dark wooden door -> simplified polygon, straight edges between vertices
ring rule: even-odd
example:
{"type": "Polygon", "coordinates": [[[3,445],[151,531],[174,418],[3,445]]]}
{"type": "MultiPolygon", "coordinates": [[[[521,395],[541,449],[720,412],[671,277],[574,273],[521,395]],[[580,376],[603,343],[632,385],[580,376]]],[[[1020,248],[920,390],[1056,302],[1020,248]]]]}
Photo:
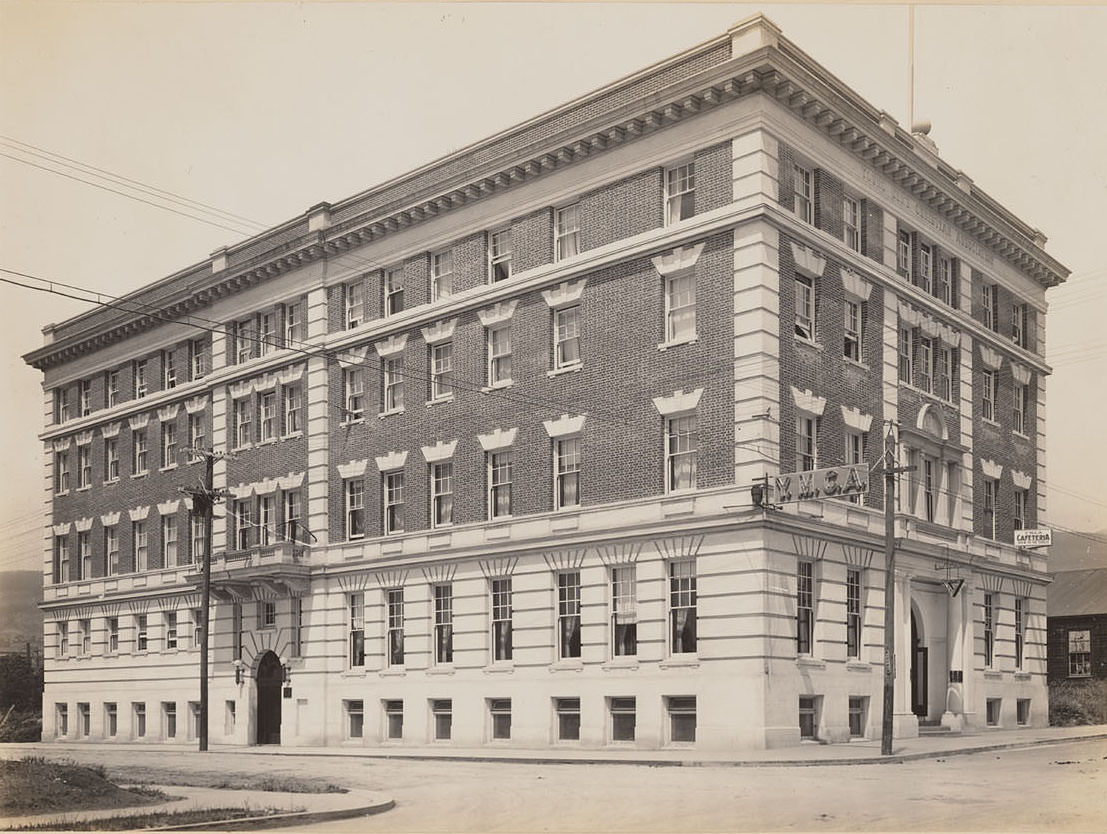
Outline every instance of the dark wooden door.
{"type": "Polygon", "coordinates": [[[272,652],[267,652],[259,664],[257,674],[257,744],[279,744],[281,723],[281,690],[283,674],[279,658],[272,652]]]}

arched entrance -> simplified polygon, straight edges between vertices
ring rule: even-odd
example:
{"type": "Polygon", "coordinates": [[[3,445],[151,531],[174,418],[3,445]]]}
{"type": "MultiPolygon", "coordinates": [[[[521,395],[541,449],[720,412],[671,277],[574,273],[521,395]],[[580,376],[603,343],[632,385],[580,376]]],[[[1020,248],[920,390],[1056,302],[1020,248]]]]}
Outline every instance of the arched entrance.
{"type": "Polygon", "coordinates": [[[264,654],[259,663],[256,676],[257,690],[257,744],[279,744],[281,724],[281,691],[283,679],[283,670],[279,659],[275,653],[269,651],[264,654]]]}
{"type": "Polygon", "coordinates": [[[924,636],[920,632],[918,621],[920,616],[912,603],[911,612],[911,707],[913,714],[924,720],[928,714],[928,650],[924,644],[924,636]]]}

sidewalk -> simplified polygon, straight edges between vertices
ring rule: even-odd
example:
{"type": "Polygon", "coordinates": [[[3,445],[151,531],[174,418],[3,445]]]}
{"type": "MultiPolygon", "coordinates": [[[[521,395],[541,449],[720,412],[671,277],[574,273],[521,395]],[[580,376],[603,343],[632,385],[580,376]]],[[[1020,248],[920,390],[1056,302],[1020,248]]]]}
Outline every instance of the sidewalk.
{"type": "MultiPolygon", "coordinates": [[[[130,807],[8,817],[0,817],[0,829],[27,826],[50,822],[55,824],[94,820],[134,814],[138,815],[206,808],[236,808],[245,807],[258,810],[270,808],[283,810],[281,815],[263,817],[270,825],[282,818],[290,818],[300,825],[331,819],[342,819],[378,813],[392,808],[393,800],[382,792],[351,790],[345,793],[299,793],[247,790],[231,790],[195,787],[154,785],[167,794],[182,798],[166,802],[130,807]]],[[[223,830],[246,824],[246,819],[187,826],[188,830],[200,830],[204,827],[223,830]]],[[[171,827],[160,830],[175,830],[171,827]]]]}

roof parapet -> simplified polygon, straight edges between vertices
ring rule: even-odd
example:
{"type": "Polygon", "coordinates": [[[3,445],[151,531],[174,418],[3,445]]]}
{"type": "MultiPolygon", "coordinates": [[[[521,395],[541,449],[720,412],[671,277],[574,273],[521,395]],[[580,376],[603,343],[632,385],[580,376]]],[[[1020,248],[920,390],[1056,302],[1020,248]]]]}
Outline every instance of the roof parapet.
{"type": "Polygon", "coordinates": [[[738,57],[766,47],[775,48],[779,46],[779,38],[782,30],[767,17],[759,13],[746,18],[733,25],[727,32],[731,40],[731,58],[738,57]]]}

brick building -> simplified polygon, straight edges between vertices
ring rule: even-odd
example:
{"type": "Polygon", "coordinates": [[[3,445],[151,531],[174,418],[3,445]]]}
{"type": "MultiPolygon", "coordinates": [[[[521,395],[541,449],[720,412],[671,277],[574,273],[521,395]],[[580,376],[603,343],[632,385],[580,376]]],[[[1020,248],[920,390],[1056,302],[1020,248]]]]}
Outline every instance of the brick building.
{"type": "Polygon", "coordinates": [[[1044,508],[1044,291],[1068,274],[1043,248],[1045,240],[942,159],[928,136],[906,132],[756,16],[715,39],[390,182],[300,216],[132,294],[120,308],[101,308],[46,329],[46,344],[25,358],[45,374],[45,739],[187,741],[196,730],[202,524],[177,489],[201,474],[185,447],[224,449],[214,481],[229,494],[212,524],[211,737],[216,744],[397,745],[755,748],[879,735],[883,634],[883,490],[878,476],[886,424],[895,424],[899,460],[916,468],[900,480],[896,532],[896,734],[908,737],[930,722],[957,728],[1045,723],[1045,557],[1012,547],[1013,529],[1037,525],[1044,508]],[[785,502],[785,478],[766,508],[750,497],[757,479],[830,467],[857,480],[841,497],[785,502]]]}

